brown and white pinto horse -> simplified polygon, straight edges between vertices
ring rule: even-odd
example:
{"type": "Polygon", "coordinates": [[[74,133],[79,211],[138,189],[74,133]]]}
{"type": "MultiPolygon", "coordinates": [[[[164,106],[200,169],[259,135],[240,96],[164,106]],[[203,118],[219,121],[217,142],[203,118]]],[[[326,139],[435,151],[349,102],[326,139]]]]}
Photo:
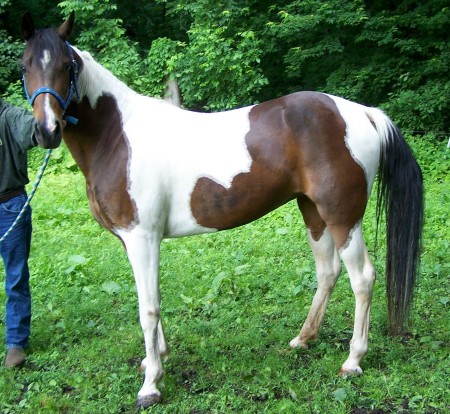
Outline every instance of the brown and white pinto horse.
{"type": "Polygon", "coordinates": [[[349,356],[342,366],[341,373],[362,373],[360,361],[368,349],[369,315],[375,272],[363,239],[362,220],[376,174],[379,178],[378,207],[387,215],[387,292],[390,329],[394,333],[401,332],[407,319],[417,270],[423,218],[423,192],[421,171],[399,130],[382,111],[322,93],[300,92],[257,105],[220,113],[204,114],[187,111],[159,100],[135,93],[94,60],[89,53],[80,51],[65,42],[73,30],[74,14],[57,29],[36,30],[31,17],[28,13],[21,23],[26,46],[22,60],[25,89],[33,98],[37,141],[45,148],[58,147],[64,134],[64,140],[86,178],[87,192],[92,213],[99,223],[122,240],[132,266],[138,291],[140,320],[145,338],[145,381],[138,395],[138,406],[146,407],[161,400],[157,384],[163,375],[161,356],[167,352],[160,316],[159,267],[159,247],[162,239],[230,229],[250,222],[291,200],[296,199],[308,230],[309,240],[316,262],[318,286],[310,311],[300,332],[289,345],[306,348],[309,340],[316,337],[330,296],[341,270],[341,259],[347,268],[356,302],[354,327],[349,356]],[[74,89],[76,93],[65,111],[62,104],[74,89]],[[66,123],[64,116],[78,118],[77,125],[66,123]]]}

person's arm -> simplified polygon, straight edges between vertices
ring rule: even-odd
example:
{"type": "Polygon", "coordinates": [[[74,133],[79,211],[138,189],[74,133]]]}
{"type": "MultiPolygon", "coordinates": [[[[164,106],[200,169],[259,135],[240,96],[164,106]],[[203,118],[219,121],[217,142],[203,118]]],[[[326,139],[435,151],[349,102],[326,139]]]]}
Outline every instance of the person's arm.
{"type": "Polygon", "coordinates": [[[17,142],[21,148],[25,151],[37,145],[34,134],[35,134],[35,121],[33,115],[25,109],[8,105],[4,110],[2,118],[3,118],[5,132],[17,142]]]}

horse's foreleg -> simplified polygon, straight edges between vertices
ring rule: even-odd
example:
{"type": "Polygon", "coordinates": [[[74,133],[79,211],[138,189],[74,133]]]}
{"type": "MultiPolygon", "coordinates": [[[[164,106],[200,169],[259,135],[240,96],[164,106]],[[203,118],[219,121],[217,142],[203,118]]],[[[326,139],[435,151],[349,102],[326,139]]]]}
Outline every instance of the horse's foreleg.
{"type": "Polygon", "coordinates": [[[167,357],[169,354],[169,348],[167,343],[165,339],[164,333],[162,325],[162,321],[160,318],[158,325],[158,346],[159,352],[162,357],[167,357]]]}
{"type": "MultiPolygon", "coordinates": [[[[159,352],[164,361],[166,360],[169,354],[169,348],[167,343],[165,339],[161,317],[158,324],[158,346],[159,352]]],[[[140,371],[145,371],[147,364],[147,357],[145,357],[141,362],[140,368],[139,366],[140,371]]]]}
{"type": "Polygon", "coordinates": [[[375,280],[375,271],[370,259],[364,242],[362,236],[361,224],[358,224],[351,235],[349,243],[340,252],[342,258],[349,274],[351,284],[355,297],[355,315],[353,336],[350,343],[350,352],[349,356],[341,368],[341,373],[345,375],[350,374],[362,374],[362,370],[360,366],[360,361],[366,353],[368,349],[368,334],[372,293],[375,280]]]}
{"type": "Polygon", "coordinates": [[[163,377],[163,371],[160,354],[161,350],[167,350],[160,322],[159,264],[159,255],[160,239],[155,234],[138,234],[132,232],[122,237],[126,246],[129,259],[133,269],[138,293],[140,322],[143,330],[146,350],[146,356],[143,362],[145,366],[145,381],[138,395],[137,407],[147,407],[160,401],[161,395],[156,383],[163,377]]]}
{"type": "Polygon", "coordinates": [[[290,347],[300,347],[307,348],[308,341],[316,337],[328,303],[330,296],[338,278],[341,269],[339,257],[335,247],[334,241],[328,229],[325,229],[320,239],[316,242],[309,234],[309,242],[315,258],[318,287],[312,302],[311,308],[298,336],[290,342],[290,347]]]}

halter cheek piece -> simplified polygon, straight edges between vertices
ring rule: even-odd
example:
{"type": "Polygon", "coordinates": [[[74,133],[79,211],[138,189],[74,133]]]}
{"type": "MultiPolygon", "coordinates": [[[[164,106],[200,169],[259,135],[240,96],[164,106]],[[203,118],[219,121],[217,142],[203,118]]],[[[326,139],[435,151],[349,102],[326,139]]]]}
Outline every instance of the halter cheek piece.
{"type": "MultiPolygon", "coordinates": [[[[71,60],[70,76],[69,89],[69,93],[68,97],[64,100],[58,92],[51,88],[47,87],[41,87],[36,90],[31,97],[28,92],[25,81],[25,74],[22,78],[23,86],[25,93],[27,99],[31,106],[33,106],[34,102],[38,95],[45,93],[51,94],[54,98],[55,97],[65,112],[73,97],[74,92],[78,99],[79,97],[78,85],[77,81],[78,69],[78,64],[74,58],[73,52],[72,48],[66,40],[66,44],[71,60]]],[[[76,125],[79,120],[69,115],[64,115],[63,118],[69,123],[76,125]]]]}

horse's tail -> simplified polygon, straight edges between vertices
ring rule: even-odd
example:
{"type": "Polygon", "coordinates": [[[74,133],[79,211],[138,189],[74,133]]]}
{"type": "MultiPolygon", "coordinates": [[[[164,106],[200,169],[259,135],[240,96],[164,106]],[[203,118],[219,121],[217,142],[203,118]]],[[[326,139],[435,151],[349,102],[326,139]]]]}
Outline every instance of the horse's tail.
{"type": "Polygon", "coordinates": [[[403,136],[398,128],[388,117],[378,110],[370,110],[369,116],[374,123],[381,140],[380,162],[378,172],[377,206],[376,213],[378,229],[383,210],[386,216],[386,239],[387,243],[386,262],[386,288],[388,307],[389,330],[391,334],[398,334],[402,333],[408,320],[420,259],[424,209],[423,180],[421,170],[403,136]]]}

